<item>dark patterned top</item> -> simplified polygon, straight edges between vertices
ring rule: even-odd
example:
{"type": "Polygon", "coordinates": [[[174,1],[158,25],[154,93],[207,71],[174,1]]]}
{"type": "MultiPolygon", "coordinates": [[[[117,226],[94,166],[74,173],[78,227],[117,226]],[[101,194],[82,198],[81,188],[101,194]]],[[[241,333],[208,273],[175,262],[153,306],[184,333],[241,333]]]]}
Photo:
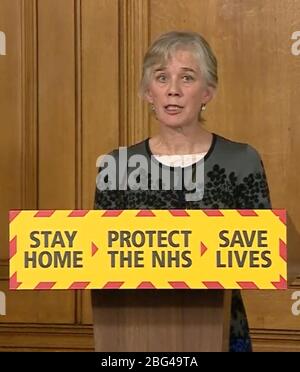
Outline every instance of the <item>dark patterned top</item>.
{"type": "MultiPolygon", "coordinates": [[[[127,159],[134,155],[143,155],[147,162],[142,168],[139,163],[134,164],[128,163],[123,174],[117,171],[110,179],[105,172],[106,167],[100,167],[100,171],[95,196],[95,209],[237,209],[266,209],[271,208],[267,183],[263,165],[260,156],[254,148],[247,144],[234,142],[213,133],[212,145],[203,160],[190,166],[192,175],[200,162],[204,165],[204,193],[201,200],[187,200],[186,194],[191,193],[191,189],[187,187],[175,187],[179,178],[173,177],[170,188],[168,191],[160,177],[154,191],[153,186],[157,179],[153,182],[151,167],[155,162],[160,171],[167,170],[173,175],[177,172],[179,167],[169,167],[158,162],[151,152],[148,139],[122,150],[127,152],[127,159]],[[124,179],[128,180],[130,175],[141,185],[140,189],[124,189],[124,179]],[[116,181],[117,190],[98,188],[102,182],[110,183],[111,178],[116,181]]],[[[246,315],[241,295],[239,290],[234,290],[232,296],[230,339],[230,351],[252,351],[251,343],[246,315]]],[[[115,150],[110,153],[119,164],[121,150],[115,150]]],[[[182,178],[182,184],[187,185],[182,178]]]]}

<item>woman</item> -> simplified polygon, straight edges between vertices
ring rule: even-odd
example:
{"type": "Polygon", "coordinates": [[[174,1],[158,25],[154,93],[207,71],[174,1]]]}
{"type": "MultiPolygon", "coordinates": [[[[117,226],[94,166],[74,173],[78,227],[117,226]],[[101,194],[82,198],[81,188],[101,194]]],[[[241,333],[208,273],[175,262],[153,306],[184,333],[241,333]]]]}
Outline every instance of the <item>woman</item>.
{"type": "MultiPolygon", "coordinates": [[[[270,208],[269,194],[265,174],[261,160],[256,150],[246,144],[233,142],[208,131],[203,127],[201,113],[215,95],[218,82],[217,61],[209,45],[199,34],[184,32],[171,32],[161,36],[151,46],[145,56],[141,84],[141,95],[148,101],[159,124],[158,134],[128,148],[126,156],[128,160],[135,155],[142,155],[147,161],[147,166],[136,168],[128,163],[125,172],[112,175],[117,180],[116,187],[102,187],[114,183],[110,181],[102,166],[97,181],[95,209],[201,209],[210,208],[235,209],[270,208]],[[154,173],[149,170],[154,163],[159,166],[159,177],[154,177],[154,173]],[[199,169],[203,169],[202,182],[193,182],[199,169]],[[172,181],[167,183],[162,174],[171,174],[172,181]],[[182,179],[174,176],[179,173],[184,175],[182,179]],[[186,186],[191,184],[196,185],[194,190],[186,186]],[[203,186],[198,194],[197,184],[203,186]],[[193,175],[185,182],[188,174],[193,175]],[[124,187],[125,178],[129,183],[124,187]],[[195,197],[191,197],[194,191],[195,197]]],[[[233,291],[230,342],[230,351],[251,351],[251,344],[246,316],[241,296],[239,291],[233,291]]],[[[110,154],[120,163],[120,152],[115,150],[110,154]]]]}

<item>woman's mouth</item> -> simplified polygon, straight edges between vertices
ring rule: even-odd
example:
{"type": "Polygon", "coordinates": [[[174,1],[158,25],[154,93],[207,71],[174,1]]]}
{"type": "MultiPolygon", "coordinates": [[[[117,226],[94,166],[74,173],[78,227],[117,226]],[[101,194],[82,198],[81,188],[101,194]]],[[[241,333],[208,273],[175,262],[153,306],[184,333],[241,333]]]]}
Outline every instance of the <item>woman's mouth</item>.
{"type": "Polygon", "coordinates": [[[168,114],[173,115],[181,113],[183,109],[183,106],[178,105],[174,104],[171,104],[164,106],[164,109],[168,114]]]}

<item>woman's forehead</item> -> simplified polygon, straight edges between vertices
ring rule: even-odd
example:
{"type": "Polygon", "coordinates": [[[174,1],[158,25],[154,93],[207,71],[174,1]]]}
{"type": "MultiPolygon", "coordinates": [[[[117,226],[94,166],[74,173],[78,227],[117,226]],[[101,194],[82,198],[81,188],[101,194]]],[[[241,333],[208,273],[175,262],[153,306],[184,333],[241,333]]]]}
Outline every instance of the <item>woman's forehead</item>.
{"type": "Polygon", "coordinates": [[[194,70],[198,70],[200,69],[199,64],[199,62],[197,58],[193,52],[188,50],[178,50],[163,56],[161,56],[153,66],[153,71],[157,70],[166,69],[172,65],[176,64],[175,65],[180,68],[186,69],[190,68],[194,70]]]}

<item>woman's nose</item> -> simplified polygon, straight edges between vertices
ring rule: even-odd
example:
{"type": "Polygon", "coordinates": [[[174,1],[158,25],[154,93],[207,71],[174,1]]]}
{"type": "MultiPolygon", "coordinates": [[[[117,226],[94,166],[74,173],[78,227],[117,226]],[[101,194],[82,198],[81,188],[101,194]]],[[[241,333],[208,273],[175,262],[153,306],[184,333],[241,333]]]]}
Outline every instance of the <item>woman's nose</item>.
{"type": "Polygon", "coordinates": [[[171,81],[168,89],[168,96],[180,96],[181,94],[181,90],[179,85],[178,82],[174,81],[171,81]]]}

